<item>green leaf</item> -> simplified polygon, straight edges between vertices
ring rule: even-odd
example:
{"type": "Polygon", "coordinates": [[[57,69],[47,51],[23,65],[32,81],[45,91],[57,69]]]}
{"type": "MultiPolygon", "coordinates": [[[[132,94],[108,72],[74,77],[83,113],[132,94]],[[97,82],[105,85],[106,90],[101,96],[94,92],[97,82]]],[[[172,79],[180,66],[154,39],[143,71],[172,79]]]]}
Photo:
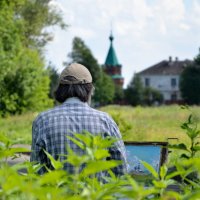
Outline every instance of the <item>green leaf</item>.
{"type": "Polygon", "coordinates": [[[187,146],[183,143],[179,143],[181,144],[169,145],[168,146],[169,148],[174,149],[184,150],[188,151],[187,146]]]}
{"type": "Polygon", "coordinates": [[[161,165],[160,171],[160,175],[161,179],[164,179],[165,175],[166,177],[167,172],[167,168],[164,164],[162,167],[161,165]]]}
{"type": "Polygon", "coordinates": [[[200,191],[194,191],[192,192],[191,192],[187,195],[184,196],[183,200],[195,200],[199,199],[200,195],[200,191]]]}
{"type": "Polygon", "coordinates": [[[180,158],[184,158],[189,159],[191,157],[189,156],[188,155],[183,153],[183,154],[180,155],[180,158]]]}
{"type": "Polygon", "coordinates": [[[166,176],[166,180],[172,179],[173,178],[179,175],[181,175],[185,173],[184,171],[174,171],[176,172],[172,172],[166,176]]]}
{"type": "Polygon", "coordinates": [[[191,124],[192,122],[192,114],[190,114],[188,118],[188,123],[191,124]]]}
{"type": "Polygon", "coordinates": [[[21,153],[25,152],[26,153],[31,151],[25,148],[9,148],[2,151],[1,149],[0,154],[0,158],[10,157],[15,156],[17,153],[21,153]]]}
{"type": "Polygon", "coordinates": [[[95,159],[99,160],[110,156],[109,152],[107,151],[109,150],[101,149],[97,149],[94,153],[94,155],[95,159]]]}
{"type": "Polygon", "coordinates": [[[183,123],[181,126],[182,129],[188,129],[188,124],[187,123],[183,123]]]}
{"type": "Polygon", "coordinates": [[[52,155],[51,155],[46,151],[44,150],[45,153],[50,160],[52,165],[54,168],[55,169],[62,169],[63,168],[63,164],[59,161],[55,160],[52,155]]]}
{"type": "Polygon", "coordinates": [[[200,151],[200,146],[195,146],[194,145],[193,150],[198,151],[200,151]]]}
{"type": "Polygon", "coordinates": [[[81,142],[74,138],[70,136],[65,136],[72,141],[78,146],[82,149],[86,148],[85,147],[85,145],[81,142]]]}
{"type": "Polygon", "coordinates": [[[43,175],[39,180],[40,185],[49,184],[58,184],[65,176],[65,179],[67,174],[66,171],[60,170],[58,171],[52,171],[43,175]]]}
{"type": "Polygon", "coordinates": [[[77,133],[73,135],[88,147],[93,147],[91,146],[92,144],[92,140],[93,142],[94,135],[91,134],[85,131],[81,134],[82,133],[78,134],[77,133]]]}
{"type": "Polygon", "coordinates": [[[155,169],[148,163],[144,161],[141,161],[141,162],[148,171],[157,179],[159,178],[159,176],[155,169]]]}
{"type": "Polygon", "coordinates": [[[122,162],[122,161],[113,160],[107,161],[101,160],[97,160],[99,161],[91,161],[88,163],[87,164],[86,169],[85,167],[81,174],[82,176],[86,176],[97,173],[103,171],[111,169],[123,163],[122,162]]]}
{"type": "Polygon", "coordinates": [[[103,137],[105,136],[100,135],[98,135],[94,137],[94,145],[98,148],[107,148],[112,146],[112,144],[113,144],[119,140],[119,139],[109,136],[103,137]]]}
{"type": "Polygon", "coordinates": [[[78,167],[82,165],[82,164],[87,162],[90,158],[88,155],[79,155],[74,152],[70,147],[66,147],[67,149],[68,154],[67,155],[67,160],[64,162],[67,162],[76,167],[78,167]]]}
{"type": "Polygon", "coordinates": [[[6,145],[10,144],[10,140],[7,138],[9,137],[7,137],[2,134],[0,134],[0,145],[4,145],[2,144],[6,145]]]}

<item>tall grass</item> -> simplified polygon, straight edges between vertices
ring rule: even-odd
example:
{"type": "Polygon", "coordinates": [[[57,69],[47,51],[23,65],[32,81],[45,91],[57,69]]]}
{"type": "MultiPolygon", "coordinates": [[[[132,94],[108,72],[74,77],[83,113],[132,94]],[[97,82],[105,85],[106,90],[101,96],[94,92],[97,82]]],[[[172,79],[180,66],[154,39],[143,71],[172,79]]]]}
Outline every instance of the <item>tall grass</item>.
{"type": "MultiPolygon", "coordinates": [[[[125,120],[126,123],[130,124],[130,128],[126,131],[122,133],[124,140],[131,141],[166,141],[170,138],[178,138],[179,142],[187,140],[183,131],[180,127],[181,123],[186,120],[189,114],[192,113],[195,117],[198,124],[200,124],[200,107],[192,107],[188,110],[186,109],[182,109],[180,106],[175,105],[171,106],[151,107],[140,107],[118,106],[108,106],[101,109],[107,112],[115,119],[116,123],[118,118],[125,120]]],[[[118,123],[120,124],[120,119],[118,123]]]]}
{"type": "MultiPolygon", "coordinates": [[[[121,130],[122,135],[124,140],[129,141],[167,141],[167,138],[178,138],[180,142],[185,141],[186,137],[183,131],[180,127],[181,123],[186,120],[191,111],[195,117],[198,124],[200,125],[200,107],[190,107],[190,110],[183,109],[179,106],[172,106],[150,107],[139,107],[119,106],[113,105],[101,108],[100,110],[107,112],[113,117],[118,124],[121,130]]],[[[20,138],[23,140],[19,142],[29,144],[31,143],[31,129],[32,123],[34,119],[37,115],[37,113],[28,113],[18,116],[12,116],[5,118],[0,118],[0,131],[8,136],[8,138],[16,140],[20,138]]]]}
{"type": "Polygon", "coordinates": [[[37,115],[37,113],[33,113],[32,112],[21,115],[15,116],[11,116],[4,118],[0,118],[0,132],[6,135],[9,139],[14,140],[18,140],[20,144],[21,143],[30,144],[31,142],[31,135],[32,123],[34,119],[37,115]]]}

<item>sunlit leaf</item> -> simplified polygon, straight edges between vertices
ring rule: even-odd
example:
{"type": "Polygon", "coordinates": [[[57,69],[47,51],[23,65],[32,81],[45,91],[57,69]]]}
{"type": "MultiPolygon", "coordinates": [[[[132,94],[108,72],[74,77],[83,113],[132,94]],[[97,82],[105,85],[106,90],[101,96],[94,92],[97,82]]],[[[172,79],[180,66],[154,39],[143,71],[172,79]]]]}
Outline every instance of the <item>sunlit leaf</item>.
{"type": "Polygon", "coordinates": [[[108,170],[117,166],[123,163],[120,161],[113,160],[107,161],[102,160],[98,160],[96,161],[92,161],[88,163],[87,162],[87,167],[85,168],[84,169],[81,174],[82,176],[86,176],[97,173],[98,172],[105,171],[103,170],[108,170]]]}
{"type": "Polygon", "coordinates": [[[52,165],[54,168],[55,169],[62,169],[63,168],[63,164],[59,161],[55,160],[52,155],[51,155],[46,151],[44,150],[45,153],[50,160],[52,165]]]}
{"type": "Polygon", "coordinates": [[[97,149],[94,153],[94,155],[95,159],[99,160],[110,156],[109,152],[107,151],[109,150],[101,149],[97,149]]]}
{"type": "Polygon", "coordinates": [[[85,145],[81,142],[74,138],[70,136],[65,136],[72,141],[78,146],[82,149],[86,148],[85,147],[85,145]]]}
{"type": "Polygon", "coordinates": [[[160,171],[160,175],[161,179],[164,179],[165,175],[166,176],[168,168],[167,170],[167,168],[164,164],[162,167],[161,165],[160,171]]]}
{"type": "Polygon", "coordinates": [[[159,176],[155,169],[148,163],[144,161],[141,161],[141,162],[148,171],[157,179],[159,178],[159,176]]]}

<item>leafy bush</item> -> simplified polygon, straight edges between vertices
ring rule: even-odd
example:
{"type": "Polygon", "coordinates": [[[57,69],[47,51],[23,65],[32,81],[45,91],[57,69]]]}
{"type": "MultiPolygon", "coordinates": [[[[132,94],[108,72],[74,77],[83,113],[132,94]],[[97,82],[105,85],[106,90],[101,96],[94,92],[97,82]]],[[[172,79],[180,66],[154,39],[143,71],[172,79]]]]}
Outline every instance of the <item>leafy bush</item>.
{"type": "MultiPolygon", "coordinates": [[[[145,167],[150,171],[153,176],[152,184],[148,187],[141,183],[136,182],[131,176],[127,175],[120,177],[116,177],[112,172],[112,168],[120,164],[120,161],[112,160],[105,160],[109,155],[107,148],[111,146],[116,140],[112,138],[102,138],[100,134],[95,136],[89,133],[82,134],[74,134],[74,138],[70,138],[76,145],[85,150],[85,155],[79,156],[67,147],[69,152],[64,162],[68,162],[75,166],[77,173],[73,174],[68,173],[62,169],[64,163],[54,159],[50,154],[46,153],[51,161],[54,170],[48,169],[48,173],[39,176],[37,172],[42,166],[38,164],[33,164],[29,162],[25,162],[9,166],[6,161],[8,157],[15,157],[18,152],[26,152],[26,149],[18,148],[11,148],[15,142],[11,141],[0,133],[0,199],[16,200],[31,199],[74,199],[86,200],[117,199],[135,199],[139,200],[146,199],[180,199],[191,200],[199,198],[200,194],[199,178],[200,172],[200,159],[197,155],[200,148],[198,142],[193,142],[193,146],[179,145],[170,147],[187,151],[187,156],[181,156],[175,165],[177,170],[170,173],[166,165],[162,166],[158,174],[148,163],[142,162],[145,167]],[[109,176],[104,178],[103,182],[98,180],[97,172],[108,171],[109,176]],[[171,184],[177,184],[180,188],[179,192],[168,189],[171,184]],[[180,182],[176,181],[175,176],[180,176],[183,180],[180,182]],[[78,174],[79,169],[84,162],[85,168],[78,174]],[[187,176],[192,173],[195,173],[195,179],[187,176]],[[19,171],[26,168],[26,172],[19,171]]],[[[196,126],[190,126],[192,122],[192,117],[189,118],[182,126],[186,132],[191,141],[195,141],[200,134],[196,126]]]]}
{"type": "Polygon", "coordinates": [[[46,69],[45,69],[44,54],[43,50],[48,41],[49,41],[53,38],[47,29],[54,24],[64,28],[65,27],[60,12],[50,6],[51,0],[13,0],[15,1],[0,0],[0,61],[0,116],[5,116],[11,114],[20,114],[25,111],[35,110],[39,111],[47,108],[53,105],[53,101],[48,98],[50,80],[46,69]]]}

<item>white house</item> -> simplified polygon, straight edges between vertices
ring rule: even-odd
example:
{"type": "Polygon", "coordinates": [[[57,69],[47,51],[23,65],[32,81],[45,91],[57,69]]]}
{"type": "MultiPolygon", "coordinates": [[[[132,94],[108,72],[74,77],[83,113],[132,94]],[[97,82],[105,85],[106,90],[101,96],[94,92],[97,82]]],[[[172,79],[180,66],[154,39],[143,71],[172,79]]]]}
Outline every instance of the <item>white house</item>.
{"type": "Polygon", "coordinates": [[[179,61],[177,57],[173,61],[171,56],[168,60],[164,60],[142,71],[138,73],[137,73],[140,77],[142,82],[145,87],[151,87],[156,89],[162,93],[164,100],[165,103],[178,103],[182,102],[181,94],[179,88],[179,83],[180,75],[183,70],[187,65],[192,63],[192,61],[190,60],[179,61]]]}

